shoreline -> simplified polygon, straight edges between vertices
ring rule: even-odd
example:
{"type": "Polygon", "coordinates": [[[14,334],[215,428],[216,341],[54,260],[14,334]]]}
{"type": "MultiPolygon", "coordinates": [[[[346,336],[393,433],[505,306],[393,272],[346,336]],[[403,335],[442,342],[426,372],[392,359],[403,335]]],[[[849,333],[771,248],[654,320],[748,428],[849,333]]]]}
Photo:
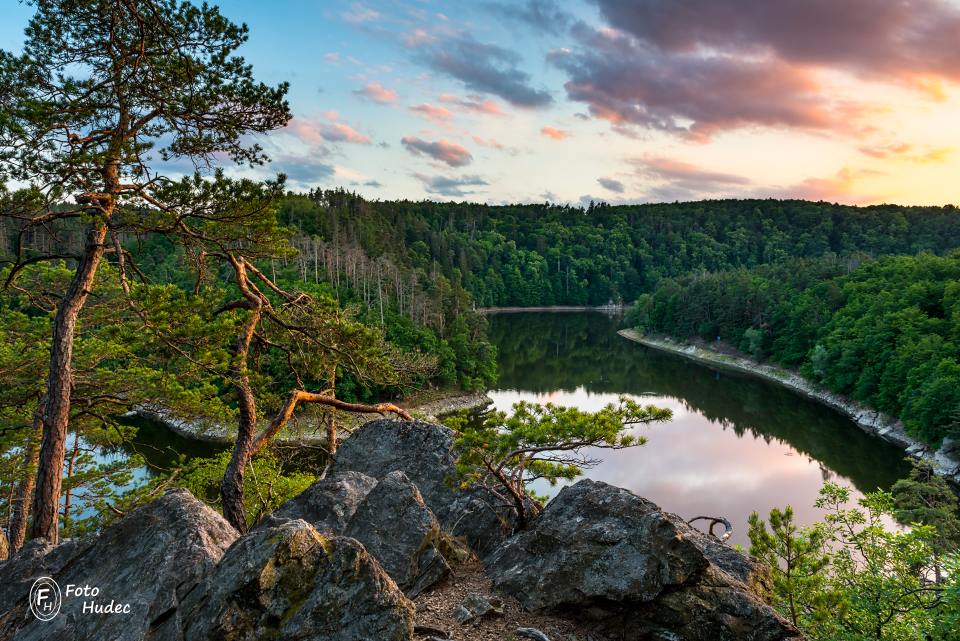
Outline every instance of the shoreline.
{"type": "Polygon", "coordinates": [[[748,359],[724,354],[708,349],[662,337],[647,336],[634,329],[622,329],[617,332],[621,337],[653,349],[683,357],[706,366],[756,377],[781,386],[808,399],[816,401],[848,417],[862,430],[896,445],[905,451],[908,456],[930,462],[937,473],[960,485],[960,462],[946,453],[943,448],[935,449],[907,434],[901,421],[864,405],[822,388],[794,372],[748,359]]]}
{"type": "MultiPolygon", "coordinates": [[[[235,440],[235,432],[221,425],[200,423],[175,417],[161,408],[153,407],[141,407],[126,414],[156,422],[182,437],[187,439],[221,445],[232,445],[235,440]]],[[[493,402],[487,394],[482,392],[458,392],[431,400],[405,407],[414,417],[430,422],[438,422],[441,418],[458,412],[483,409],[493,402]]],[[[305,433],[292,436],[281,433],[273,441],[281,445],[320,446],[326,445],[326,434],[322,425],[317,425],[313,433],[309,433],[309,426],[305,433]]],[[[384,417],[379,414],[352,414],[340,413],[342,428],[353,429],[371,420],[384,417]]]]}

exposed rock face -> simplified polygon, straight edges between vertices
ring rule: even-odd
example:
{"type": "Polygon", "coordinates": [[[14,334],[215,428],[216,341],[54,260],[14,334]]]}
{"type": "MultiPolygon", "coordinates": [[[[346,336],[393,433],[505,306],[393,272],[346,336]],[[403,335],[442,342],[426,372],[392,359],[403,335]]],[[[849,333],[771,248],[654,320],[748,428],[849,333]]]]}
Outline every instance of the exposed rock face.
{"type": "Polygon", "coordinates": [[[191,640],[232,641],[322,639],[326,641],[408,641],[413,635],[413,606],[375,560],[357,541],[348,538],[324,536],[304,520],[292,520],[275,527],[261,528],[241,538],[224,556],[216,570],[203,585],[192,593],[184,605],[189,614],[182,638],[191,640]]]}
{"type": "Polygon", "coordinates": [[[41,540],[30,541],[14,558],[0,565],[0,639],[34,640],[57,639],[126,641],[130,640],[177,638],[166,634],[166,630],[177,626],[182,615],[181,602],[213,569],[225,550],[239,534],[218,514],[197,500],[187,490],[179,490],[129,514],[97,536],[67,541],[55,548],[41,540]],[[61,589],[62,605],[59,615],[50,621],[39,621],[29,611],[29,591],[34,580],[41,576],[54,577],[61,589]],[[108,605],[112,601],[129,604],[129,613],[109,614],[83,614],[84,602],[108,605]],[[67,585],[97,587],[100,593],[95,598],[66,595],[67,585]]]}
{"type": "Polygon", "coordinates": [[[302,493],[285,503],[273,513],[273,519],[302,519],[310,523],[319,531],[337,534],[343,533],[357,508],[377,483],[377,479],[358,472],[349,471],[336,475],[330,475],[314,483],[302,493]]]}
{"type": "Polygon", "coordinates": [[[438,546],[441,540],[441,530],[436,518],[426,505],[418,489],[403,472],[393,471],[381,480],[357,509],[346,530],[346,535],[359,540],[411,599],[447,574],[450,568],[438,546]]]}
{"type": "Polygon", "coordinates": [[[419,421],[383,420],[370,421],[354,433],[340,445],[328,473],[333,477],[351,470],[381,479],[391,471],[402,471],[419,489],[425,503],[435,514],[444,530],[466,539],[473,549],[482,554],[492,549],[512,532],[512,511],[481,489],[462,491],[454,489],[455,457],[452,449],[455,438],[453,432],[445,427],[419,421]]]}
{"type": "Polygon", "coordinates": [[[548,505],[531,529],[508,540],[487,559],[487,569],[495,588],[516,597],[529,609],[559,609],[597,618],[599,628],[626,640],[713,641],[732,640],[775,641],[802,637],[763,600],[770,580],[762,565],[694,529],[677,516],[662,512],[656,505],[623,489],[587,479],[563,490],[548,505]]]}

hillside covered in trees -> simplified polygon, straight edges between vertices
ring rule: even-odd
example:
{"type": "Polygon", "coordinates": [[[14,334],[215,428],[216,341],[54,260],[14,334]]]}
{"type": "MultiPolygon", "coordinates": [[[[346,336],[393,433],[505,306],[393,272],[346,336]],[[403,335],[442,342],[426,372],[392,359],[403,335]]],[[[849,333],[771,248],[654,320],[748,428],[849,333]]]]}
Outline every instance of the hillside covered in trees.
{"type": "MultiPolygon", "coordinates": [[[[369,201],[342,191],[319,191],[286,199],[281,214],[306,237],[320,237],[320,256],[346,251],[345,243],[363,248],[371,257],[387,256],[394,264],[441,274],[470,293],[476,306],[599,305],[612,301],[631,302],[654,289],[662,279],[703,271],[711,272],[774,263],[790,258],[873,257],[889,254],[943,253],[960,244],[960,215],[954,207],[855,207],[791,200],[729,200],[618,206],[599,204],[586,208],[545,204],[494,206],[470,203],[446,203],[426,201],[369,201]]],[[[303,270],[313,273],[313,246],[305,239],[307,251],[303,270]]]]}

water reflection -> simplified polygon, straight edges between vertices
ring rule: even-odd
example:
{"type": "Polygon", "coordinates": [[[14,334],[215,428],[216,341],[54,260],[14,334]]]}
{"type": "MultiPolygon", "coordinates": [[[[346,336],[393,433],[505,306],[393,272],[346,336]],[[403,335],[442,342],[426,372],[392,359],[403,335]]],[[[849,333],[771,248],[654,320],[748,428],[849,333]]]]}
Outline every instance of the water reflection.
{"type": "Polygon", "coordinates": [[[497,408],[506,409],[520,398],[596,409],[624,394],[674,410],[673,422],[640,430],[650,440],[644,447],[616,452],[597,452],[603,463],[588,472],[588,476],[630,489],[687,518],[702,514],[727,516],[736,526],[732,542],[746,545],[746,519],[751,511],[767,512],[772,507],[792,504],[800,522],[811,522],[821,515],[812,505],[824,480],[830,479],[853,487],[860,492],[889,487],[908,471],[901,450],[863,432],[842,415],[773,385],[751,378],[713,370],[681,358],[660,353],[617,336],[618,321],[596,313],[565,314],[522,313],[494,315],[490,319],[491,340],[498,346],[500,374],[498,385],[490,394],[497,408]]]}

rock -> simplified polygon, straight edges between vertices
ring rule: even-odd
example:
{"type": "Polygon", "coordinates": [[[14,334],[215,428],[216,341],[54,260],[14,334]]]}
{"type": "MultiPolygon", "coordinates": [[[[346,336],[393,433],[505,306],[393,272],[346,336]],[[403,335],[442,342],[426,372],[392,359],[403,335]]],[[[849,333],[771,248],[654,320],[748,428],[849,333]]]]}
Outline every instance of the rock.
{"type": "Polygon", "coordinates": [[[454,612],[454,617],[458,623],[463,624],[491,613],[501,615],[503,614],[503,601],[496,597],[490,597],[477,593],[469,593],[463,602],[454,612]]]}
{"type": "Polygon", "coordinates": [[[226,553],[215,571],[184,603],[188,622],[180,639],[220,641],[252,641],[263,638],[282,640],[319,639],[327,641],[407,641],[412,638],[414,608],[373,557],[355,540],[343,537],[326,537],[303,520],[292,520],[275,527],[260,528],[239,539],[226,553]]]}
{"type": "Polygon", "coordinates": [[[662,512],[656,505],[623,489],[586,479],[562,490],[529,529],[511,538],[487,558],[486,569],[496,589],[516,597],[529,610],[547,609],[596,618],[598,629],[629,641],[645,639],[680,641],[713,641],[725,639],[749,639],[753,641],[777,641],[802,637],[764,601],[770,589],[767,568],[686,524],[680,517],[662,512]]]}
{"type": "Polygon", "coordinates": [[[455,456],[451,450],[454,440],[454,434],[449,428],[420,421],[409,421],[382,419],[369,422],[354,432],[340,444],[329,469],[329,475],[335,475],[349,471],[359,472],[377,478],[382,478],[388,473],[398,470],[404,472],[411,481],[416,484],[426,504],[439,516],[457,497],[450,480],[455,476],[455,456]]]}
{"type": "Polygon", "coordinates": [[[181,601],[212,571],[226,549],[239,535],[219,514],[195,499],[187,490],[176,490],[127,515],[97,535],[52,546],[44,540],[32,540],[11,559],[0,565],[0,639],[24,641],[51,639],[130,641],[144,639],[156,640],[178,638],[167,634],[179,625],[182,615],[181,601]],[[34,580],[41,576],[53,577],[61,588],[62,606],[58,615],[49,621],[39,621],[30,613],[28,593],[34,580]],[[111,602],[129,605],[129,611],[116,614],[83,614],[84,603],[106,606],[111,602]],[[88,586],[99,589],[96,597],[67,594],[67,586],[88,586]]]}
{"type": "Polygon", "coordinates": [[[449,428],[420,421],[382,420],[370,421],[356,431],[340,445],[331,465],[330,474],[334,475],[352,471],[379,478],[392,471],[401,470],[419,489],[425,503],[435,514],[444,530],[458,537],[463,537],[474,550],[483,555],[511,535],[514,525],[511,508],[503,506],[482,488],[472,488],[466,491],[455,489],[455,456],[453,452],[454,434],[449,428]]]}
{"type": "Polygon", "coordinates": [[[534,628],[519,628],[515,631],[515,635],[519,637],[532,639],[535,641],[550,641],[549,637],[541,631],[534,628]]]}
{"type": "Polygon", "coordinates": [[[426,505],[417,487],[400,471],[394,471],[383,478],[357,508],[344,534],[359,540],[411,599],[445,576],[451,568],[439,548],[442,544],[440,527],[434,515],[426,505]]]}
{"type": "Polygon", "coordinates": [[[331,475],[314,483],[307,489],[278,508],[272,515],[273,519],[302,519],[310,523],[321,532],[327,532],[339,535],[343,533],[357,508],[378,482],[375,478],[358,472],[348,471],[341,474],[331,475]]]}

